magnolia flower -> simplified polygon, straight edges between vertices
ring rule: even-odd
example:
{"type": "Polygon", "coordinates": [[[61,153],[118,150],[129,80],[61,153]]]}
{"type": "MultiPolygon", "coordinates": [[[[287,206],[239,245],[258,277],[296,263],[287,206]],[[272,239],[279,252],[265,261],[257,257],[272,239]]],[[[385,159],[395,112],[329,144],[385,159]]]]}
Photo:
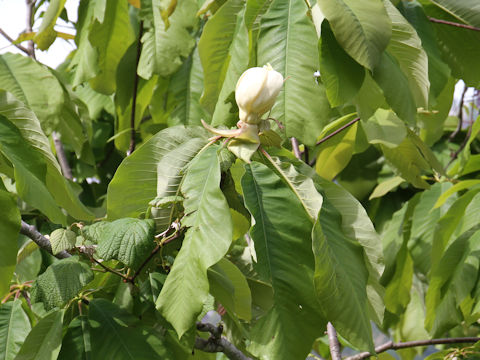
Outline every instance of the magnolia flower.
{"type": "Polygon", "coordinates": [[[269,63],[263,67],[254,67],[247,70],[242,74],[237,83],[235,93],[235,98],[239,108],[239,113],[240,121],[251,124],[258,124],[261,120],[261,116],[270,110],[274,104],[277,96],[283,84],[283,76],[272,68],[269,63]]]}

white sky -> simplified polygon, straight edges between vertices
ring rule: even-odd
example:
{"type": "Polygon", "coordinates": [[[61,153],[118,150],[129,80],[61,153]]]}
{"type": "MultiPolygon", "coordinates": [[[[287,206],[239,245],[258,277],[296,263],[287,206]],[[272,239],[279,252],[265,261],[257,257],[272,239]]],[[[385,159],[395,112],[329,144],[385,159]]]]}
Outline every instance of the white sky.
{"type": "MultiPolygon", "coordinates": [[[[25,0],[0,0],[0,27],[11,37],[15,39],[25,30],[26,16],[26,7],[25,0]]],[[[67,41],[60,38],[56,40],[47,51],[41,51],[36,48],[36,56],[39,61],[53,68],[57,67],[75,47],[73,40],[67,41]]],[[[77,21],[77,9],[79,0],[66,0],[66,6],[68,17],[71,21],[77,21]]],[[[0,54],[8,52],[21,53],[21,51],[14,46],[0,34],[0,54]]],[[[65,23],[63,20],[59,19],[55,28],[57,31],[74,34],[74,29],[71,24],[65,23]]],[[[38,19],[33,26],[33,31],[37,31],[41,23],[42,19],[38,19]]],[[[47,7],[45,4],[40,9],[45,11],[47,7]]]]}

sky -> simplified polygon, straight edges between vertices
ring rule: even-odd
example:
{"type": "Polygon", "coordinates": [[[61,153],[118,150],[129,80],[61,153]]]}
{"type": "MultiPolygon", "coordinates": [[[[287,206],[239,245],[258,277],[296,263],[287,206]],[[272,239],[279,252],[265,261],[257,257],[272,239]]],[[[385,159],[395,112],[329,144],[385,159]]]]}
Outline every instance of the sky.
{"type": "MultiPolygon", "coordinates": [[[[6,32],[10,37],[16,39],[20,33],[25,30],[26,16],[26,7],[25,0],[0,0],[0,28],[6,32]]],[[[36,56],[38,61],[53,68],[57,67],[75,47],[73,40],[68,41],[58,38],[47,51],[41,51],[36,48],[36,56]]],[[[77,9],[79,0],[67,0],[65,6],[67,10],[68,18],[72,21],[77,21],[77,9]]],[[[8,52],[21,53],[21,51],[14,46],[0,34],[0,54],[8,52]]],[[[73,26],[59,19],[55,28],[58,31],[73,34],[75,33],[73,26]]],[[[37,31],[41,23],[41,18],[34,23],[33,31],[37,31]]],[[[44,3],[40,9],[45,11],[47,7],[44,3]]]]}

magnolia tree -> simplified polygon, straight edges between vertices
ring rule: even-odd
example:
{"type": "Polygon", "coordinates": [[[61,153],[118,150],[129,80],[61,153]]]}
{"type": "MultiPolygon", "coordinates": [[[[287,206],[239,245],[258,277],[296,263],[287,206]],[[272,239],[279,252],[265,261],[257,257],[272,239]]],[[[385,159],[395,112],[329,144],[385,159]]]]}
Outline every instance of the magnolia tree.
{"type": "Polygon", "coordinates": [[[476,105],[466,106],[470,89],[480,85],[480,7],[477,0],[80,0],[77,22],[69,22],[63,0],[27,0],[27,29],[17,40],[2,32],[23,54],[3,53],[0,58],[0,359],[150,359],[342,359],[363,359],[390,350],[409,360],[424,352],[425,346],[442,344],[442,351],[430,355],[430,359],[479,357],[480,281],[480,166],[479,121],[475,120],[476,105]],[[56,24],[60,18],[74,26],[76,48],[56,70],[35,61],[35,54],[68,37],[56,24]],[[455,114],[449,116],[456,82],[461,79],[466,84],[455,114]]]}

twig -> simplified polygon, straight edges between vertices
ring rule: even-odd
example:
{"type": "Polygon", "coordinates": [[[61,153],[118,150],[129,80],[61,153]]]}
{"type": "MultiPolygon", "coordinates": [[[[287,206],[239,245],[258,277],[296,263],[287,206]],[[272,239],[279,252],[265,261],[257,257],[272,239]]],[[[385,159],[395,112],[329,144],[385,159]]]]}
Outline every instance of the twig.
{"type": "MultiPolygon", "coordinates": [[[[36,228],[32,225],[30,225],[22,220],[21,225],[20,233],[28,237],[33,241],[41,248],[53,255],[53,253],[50,241],[46,237],[36,230],[36,228]]],[[[68,252],[62,251],[54,255],[56,257],[59,259],[67,258],[71,256],[68,252]]]]}
{"type": "Polygon", "coordinates": [[[465,84],[460,100],[459,105],[459,109],[457,115],[459,120],[457,126],[455,130],[449,137],[450,140],[453,140],[455,137],[461,130],[463,126],[463,114],[464,98],[466,93],[468,89],[468,88],[465,84]]]}
{"type": "Polygon", "coordinates": [[[136,271],[133,276],[132,276],[127,280],[133,284],[136,278],[141,272],[142,270],[154,256],[160,249],[162,247],[159,245],[157,245],[152,251],[150,254],[140,266],[136,271]]]}
{"type": "MultiPolygon", "coordinates": [[[[465,337],[463,338],[445,338],[425,340],[413,341],[406,342],[394,343],[390,341],[375,348],[375,353],[377,354],[382,353],[388,350],[394,350],[414,347],[434,345],[445,344],[474,343],[480,341],[480,337],[465,337]]],[[[362,360],[374,355],[369,352],[364,352],[359,354],[347,357],[343,360],[362,360]]]]}
{"type": "Polygon", "coordinates": [[[58,160],[63,174],[66,179],[72,180],[73,178],[72,171],[68,163],[68,162],[63,145],[61,141],[57,132],[53,131],[52,136],[58,160]]]}
{"type": "Polygon", "coordinates": [[[361,119],[358,117],[349,122],[338,129],[334,131],[318,141],[317,141],[316,145],[319,145],[326,141],[332,137],[336,135],[345,129],[349,127],[361,119]]]}
{"type": "Polygon", "coordinates": [[[130,124],[131,130],[130,139],[130,143],[128,151],[129,156],[135,149],[136,128],[135,124],[136,102],[138,86],[139,78],[137,71],[138,66],[142,47],[141,40],[143,33],[143,27],[144,25],[142,20],[140,23],[138,39],[137,46],[137,50],[135,67],[134,76],[134,84],[132,98],[132,103],[130,124]]]}
{"type": "Polygon", "coordinates": [[[453,22],[435,18],[431,17],[428,17],[429,21],[436,23],[452,26],[466,29],[476,31],[480,31],[480,28],[479,28],[469,25],[453,22]]]}
{"type": "MultiPolygon", "coordinates": [[[[31,33],[32,31],[32,27],[34,19],[34,14],[35,4],[36,0],[26,0],[27,11],[26,12],[26,32],[31,33]]],[[[34,44],[33,40],[29,40],[28,42],[27,40],[27,52],[30,57],[36,60],[34,44]]]]}
{"type": "Polygon", "coordinates": [[[99,265],[108,272],[110,272],[124,279],[125,281],[129,281],[129,278],[125,275],[120,272],[116,271],[116,270],[106,266],[92,256],[90,256],[90,259],[94,262],[99,265]]]}
{"type": "Polygon", "coordinates": [[[337,333],[334,327],[331,323],[332,322],[328,322],[327,325],[327,332],[329,343],[330,352],[332,360],[341,360],[340,349],[340,345],[338,339],[337,333]]]}
{"type": "Polygon", "coordinates": [[[244,354],[224,337],[221,336],[223,330],[223,326],[219,325],[218,327],[208,323],[202,323],[198,322],[196,326],[199,331],[208,332],[212,335],[208,339],[204,339],[200,337],[196,337],[194,347],[205,352],[213,353],[218,352],[223,352],[229,359],[234,360],[253,360],[244,354]]]}
{"type": "Polygon", "coordinates": [[[471,124],[468,129],[467,133],[462,143],[459,147],[451,156],[451,158],[445,167],[445,171],[450,166],[455,159],[457,159],[458,155],[460,154],[467,144],[472,132],[473,124],[471,124]]]}
{"type": "Polygon", "coordinates": [[[292,147],[294,154],[297,159],[301,160],[301,152],[300,152],[298,140],[294,137],[292,137],[291,140],[292,147]]]}
{"type": "Polygon", "coordinates": [[[8,40],[8,41],[12,43],[12,45],[16,47],[23,52],[28,55],[29,55],[29,53],[28,49],[19,44],[15,44],[14,42],[15,40],[8,35],[4,30],[0,28],[0,34],[8,40]]]}

